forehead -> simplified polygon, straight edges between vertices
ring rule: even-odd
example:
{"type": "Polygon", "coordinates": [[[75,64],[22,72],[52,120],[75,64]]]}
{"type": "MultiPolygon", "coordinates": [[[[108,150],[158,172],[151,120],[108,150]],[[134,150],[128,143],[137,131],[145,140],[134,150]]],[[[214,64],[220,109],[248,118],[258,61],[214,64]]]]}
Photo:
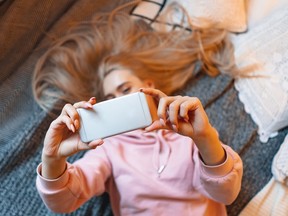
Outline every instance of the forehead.
{"type": "Polygon", "coordinates": [[[117,88],[117,87],[126,82],[136,82],[140,81],[137,76],[136,76],[130,71],[126,69],[117,69],[112,71],[106,75],[103,81],[103,88],[104,94],[108,94],[114,92],[117,88]]]}

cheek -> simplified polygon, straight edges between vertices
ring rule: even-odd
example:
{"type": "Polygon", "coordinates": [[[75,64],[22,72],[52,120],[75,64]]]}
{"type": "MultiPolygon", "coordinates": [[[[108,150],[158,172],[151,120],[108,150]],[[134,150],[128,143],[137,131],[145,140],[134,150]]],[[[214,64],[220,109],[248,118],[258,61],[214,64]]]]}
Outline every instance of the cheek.
{"type": "Polygon", "coordinates": [[[102,87],[102,91],[104,94],[105,96],[107,94],[108,90],[105,84],[103,83],[102,87]]]}

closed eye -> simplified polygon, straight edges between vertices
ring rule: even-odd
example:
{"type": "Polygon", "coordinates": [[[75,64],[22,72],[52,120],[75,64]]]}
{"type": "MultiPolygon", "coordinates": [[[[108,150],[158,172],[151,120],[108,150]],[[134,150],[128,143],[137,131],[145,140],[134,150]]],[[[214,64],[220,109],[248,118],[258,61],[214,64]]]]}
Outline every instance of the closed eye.
{"type": "Polygon", "coordinates": [[[110,95],[105,96],[104,100],[109,100],[115,98],[115,95],[114,97],[111,93],[110,95]]]}
{"type": "Polygon", "coordinates": [[[125,95],[130,93],[131,91],[131,87],[126,87],[122,89],[122,94],[124,94],[125,95]]]}

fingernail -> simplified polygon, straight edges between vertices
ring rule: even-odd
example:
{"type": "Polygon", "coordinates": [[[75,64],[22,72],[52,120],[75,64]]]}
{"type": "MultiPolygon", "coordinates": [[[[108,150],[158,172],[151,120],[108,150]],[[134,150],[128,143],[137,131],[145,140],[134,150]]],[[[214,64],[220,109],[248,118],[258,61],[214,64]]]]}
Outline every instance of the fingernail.
{"type": "Polygon", "coordinates": [[[173,130],[177,132],[178,130],[177,126],[174,124],[172,126],[173,130]]]}
{"type": "Polygon", "coordinates": [[[70,124],[71,129],[74,134],[75,132],[75,128],[73,124],[70,124]]]}
{"type": "Polygon", "coordinates": [[[86,102],[85,105],[86,108],[93,108],[93,107],[90,103],[86,102]]]}
{"type": "Polygon", "coordinates": [[[102,145],[104,142],[105,141],[101,140],[98,145],[102,145]]]}
{"type": "Polygon", "coordinates": [[[143,132],[145,133],[150,132],[150,126],[147,127],[143,129],[145,130],[143,132]]]}
{"type": "Polygon", "coordinates": [[[92,100],[92,101],[96,101],[96,98],[95,97],[91,97],[89,101],[92,100]]]}
{"type": "Polygon", "coordinates": [[[160,119],[160,122],[163,126],[167,124],[166,123],[163,119],[160,119]]]}
{"type": "Polygon", "coordinates": [[[143,88],[140,88],[139,91],[142,92],[143,92],[143,88]]]}
{"type": "Polygon", "coordinates": [[[76,130],[78,130],[80,125],[79,126],[79,122],[77,118],[74,122],[74,123],[76,130]]]}

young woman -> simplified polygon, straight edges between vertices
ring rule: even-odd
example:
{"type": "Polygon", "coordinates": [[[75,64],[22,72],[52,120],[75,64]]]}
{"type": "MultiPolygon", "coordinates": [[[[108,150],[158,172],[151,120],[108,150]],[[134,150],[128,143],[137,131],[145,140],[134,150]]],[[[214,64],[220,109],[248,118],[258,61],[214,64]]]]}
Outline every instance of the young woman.
{"type": "Polygon", "coordinates": [[[238,155],[229,147],[221,143],[217,132],[211,125],[199,99],[195,97],[166,95],[181,87],[193,73],[196,63],[211,72],[234,69],[226,64],[231,57],[227,54],[232,51],[223,31],[211,29],[197,29],[190,33],[181,32],[169,33],[152,31],[146,24],[140,21],[134,21],[124,14],[113,14],[106,19],[100,17],[63,38],[40,59],[36,67],[33,83],[36,101],[46,109],[62,109],[61,113],[51,124],[45,137],[41,163],[37,169],[37,188],[45,204],[52,210],[58,212],[70,212],[75,210],[92,197],[108,191],[114,215],[226,215],[225,204],[231,204],[239,193],[242,175],[242,162],[238,155]],[[146,128],[87,143],[81,143],[78,132],[80,125],[76,108],[89,108],[99,100],[109,99],[136,92],[141,91],[153,97],[157,106],[159,119],[146,128]],[[66,161],[67,157],[81,150],[89,150],[83,158],[71,164],[66,161]],[[64,107],[59,101],[67,103],[64,107]],[[89,101],[84,100],[91,97],[89,101]]]}

